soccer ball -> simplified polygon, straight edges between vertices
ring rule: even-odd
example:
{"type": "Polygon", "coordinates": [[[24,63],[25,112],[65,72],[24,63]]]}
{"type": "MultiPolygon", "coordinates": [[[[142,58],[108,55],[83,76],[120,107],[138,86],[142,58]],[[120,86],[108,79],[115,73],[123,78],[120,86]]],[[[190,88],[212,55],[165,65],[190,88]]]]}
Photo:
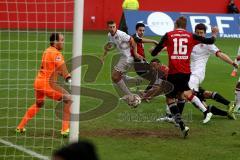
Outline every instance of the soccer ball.
{"type": "Polygon", "coordinates": [[[136,108],[140,103],[141,105],[141,99],[139,95],[135,94],[131,94],[129,95],[125,95],[122,99],[126,101],[128,105],[133,107],[136,108]]]}

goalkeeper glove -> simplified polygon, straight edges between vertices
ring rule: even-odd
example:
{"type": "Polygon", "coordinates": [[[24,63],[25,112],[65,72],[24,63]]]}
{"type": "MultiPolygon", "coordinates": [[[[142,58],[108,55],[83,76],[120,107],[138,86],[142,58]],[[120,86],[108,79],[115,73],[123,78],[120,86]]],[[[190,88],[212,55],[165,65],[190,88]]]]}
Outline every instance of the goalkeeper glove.
{"type": "Polygon", "coordinates": [[[65,81],[65,82],[69,89],[71,89],[71,85],[72,81],[70,76],[66,78],[65,81]]]}

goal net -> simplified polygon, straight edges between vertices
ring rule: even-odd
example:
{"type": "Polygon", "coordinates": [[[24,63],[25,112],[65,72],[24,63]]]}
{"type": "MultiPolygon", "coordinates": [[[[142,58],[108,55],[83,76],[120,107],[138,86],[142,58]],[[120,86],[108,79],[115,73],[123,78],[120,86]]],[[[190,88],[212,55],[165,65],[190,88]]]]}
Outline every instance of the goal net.
{"type": "Polygon", "coordinates": [[[63,33],[65,41],[63,52],[66,61],[72,57],[72,37],[74,4],[74,0],[1,0],[0,3],[0,85],[0,159],[7,159],[5,160],[15,159],[19,160],[24,159],[50,159],[53,150],[68,142],[68,139],[62,137],[60,133],[62,120],[55,114],[55,106],[60,104],[57,102],[46,98],[44,105],[34,118],[29,121],[25,127],[26,133],[16,133],[15,130],[27,110],[35,101],[33,85],[35,77],[40,67],[41,60],[43,51],[49,46],[49,37],[51,33],[56,32],[63,33]]]}

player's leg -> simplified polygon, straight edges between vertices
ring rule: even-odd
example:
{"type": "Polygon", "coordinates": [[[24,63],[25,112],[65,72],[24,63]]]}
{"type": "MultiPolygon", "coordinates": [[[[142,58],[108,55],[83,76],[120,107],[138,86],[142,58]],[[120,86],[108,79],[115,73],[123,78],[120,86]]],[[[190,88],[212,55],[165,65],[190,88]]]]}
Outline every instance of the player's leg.
{"type": "Polygon", "coordinates": [[[199,99],[200,97],[194,95],[194,91],[196,93],[200,93],[198,92],[199,90],[199,86],[202,81],[202,80],[199,76],[192,74],[191,75],[188,83],[189,89],[188,91],[185,91],[185,96],[189,101],[193,103],[193,105],[200,109],[202,112],[206,112],[207,111],[206,107],[202,104],[200,99],[199,99]]]}
{"type": "Polygon", "coordinates": [[[188,135],[189,128],[186,126],[185,125],[183,121],[179,110],[177,106],[177,104],[174,98],[170,98],[168,94],[168,97],[166,98],[166,102],[168,105],[170,111],[173,116],[173,117],[175,121],[179,126],[183,134],[184,138],[188,135]]]}
{"type": "Polygon", "coordinates": [[[69,133],[69,129],[70,123],[69,125],[70,117],[70,109],[72,102],[71,96],[65,89],[60,86],[56,84],[51,84],[51,88],[50,86],[45,92],[45,95],[50,98],[57,101],[62,101],[64,104],[63,113],[62,122],[62,126],[61,133],[62,135],[67,136],[69,133]]]}
{"type": "Polygon", "coordinates": [[[235,120],[236,118],[234,114],[230,114],[226,111],[220,109],[213,105],[208,105],[208,109],[212,114],[213,112],[213,115],[225,116],[229,118],[230,119],[231,119],[235,120]]]}
{"type": "Polygon", "coordinates": [[[225,98],[220,94],[218,92],[208,91],[201,88],[198,90],[201,92],[203,92],[204,98],[207,99],[212,99],[218,102],[227,106],[231,105],[230,104],[230,101],[225,98]]]}
{"type": "Polygon", "coordinates": [[[171,83],[173,84],[174,88],[170,93],[166,95],[166,102],[173,117],[176,123],[180,125],[179,126],[183,134],[184,138],[188,135],[189,128],[186,126],[185,125],[183,121],[178,107],[177,106],[176,98],[180,88],[181,84],[179,82],[181,78],[181,76],[174,74],[172,75],[168,75],[167,80],[171,83]]]}
{"type": "Polygon", "coordinates": [[[192,91],[193,90],[189,90],[184,92],[184,96],[192,103],[193,103],[193,105],[200,109],[203,113],[204,114],[204,118],[203,123],[205,123],[209,122],[212,116],[212,113],[207,110],[207,109],[197,96],[194,95],[192,91]]]}
{"type": "MultiPolygon", "coordinates": [[[[199,92],[197,92],[197,95],[200,95],[197,97],[201,96],[204,99],[212,99],[223,104],[228,106],[228,113],[229,117],[236,117],[235,116],[233,112],[234,112],[235,105],[229,101],[219,94],[220,93],[204,90],[201,86],[199,89],[199,92]]],[[[236,118],[232,118],[234,119],[236,118]]]]}
{"type": "Polygon", "coordinates": [[[119,88],[120,88],[124,95],[128,95],[131,94],[130,90],[128,88],[125,83],[123,79],[123,73],[124,73],[129,69],[131,64],[127,62],[127,59],[125,58],[120,57],[120,58],[112,73],[112,80],[118,87],[119,88]]]}
{"type": "Polygon", "coordinates": [[[235,97],[236,109],[235,109],[238,113],[240,110],[240,82],[238,82],[236,86],[235,95],[235,97]]]}
{"type": "Polygon", "coordinates": [[[185,99],[178,99],[177,104],[178,107],[181,115],[182,115],[185,105],[186,101],[185,99]]]}
{"type": "Polygon", "coordinates": [[[25,130],[25,128],[24,128],[28,121],[32,119],[39,111],[40,109],[44,104],[44,92],[41,90],[35,90],[35,92],[36,102],[34,104],[29,107],[21,121],[17,127],[16,131],[19,132],[24,132],[25,130]]]}
{"type": "MultiPolygon", "coordinates": [[[[201,110],[204,114],[205,118],[204,117],[203,123],[208,123],[206,122],[210,121],[211,117],[212,117],[212,113],[208,111],[206,107],[196,95],[195,97],[193,90],[198,91],[199,87],[199,85],[202,81],[202,79],[195,75],[191,75],[189,78],[189,80],[186,86],[183,86],[185,90],[184,93],[184,97],[188,100],[195,106],[201,110]]],[[[184,75],[183,80],[187,79],[188,78],[187,76],[189,75],[184,75]]]]}

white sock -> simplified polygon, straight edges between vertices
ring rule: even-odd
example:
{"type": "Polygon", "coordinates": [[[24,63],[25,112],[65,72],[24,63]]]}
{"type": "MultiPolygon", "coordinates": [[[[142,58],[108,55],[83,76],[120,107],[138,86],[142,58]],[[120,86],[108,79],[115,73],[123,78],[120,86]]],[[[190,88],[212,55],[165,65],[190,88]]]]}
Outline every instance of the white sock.
{"type": "Polygon", "coordinates": [[[191,102],[195,104],[195,106],[196,106],[203,112],[207,111],[206,107],[205,107],[199,99],[198,97],[194,96],[191,101],[191,102]]]}
{"type": "Polygon", "coordinates": [[[120,81],[115,84],[124,92],[124,95],[127,95],[132,94],[128,88],[127,87],[124,81],[123,80],[122,78],[120,81]]]}

